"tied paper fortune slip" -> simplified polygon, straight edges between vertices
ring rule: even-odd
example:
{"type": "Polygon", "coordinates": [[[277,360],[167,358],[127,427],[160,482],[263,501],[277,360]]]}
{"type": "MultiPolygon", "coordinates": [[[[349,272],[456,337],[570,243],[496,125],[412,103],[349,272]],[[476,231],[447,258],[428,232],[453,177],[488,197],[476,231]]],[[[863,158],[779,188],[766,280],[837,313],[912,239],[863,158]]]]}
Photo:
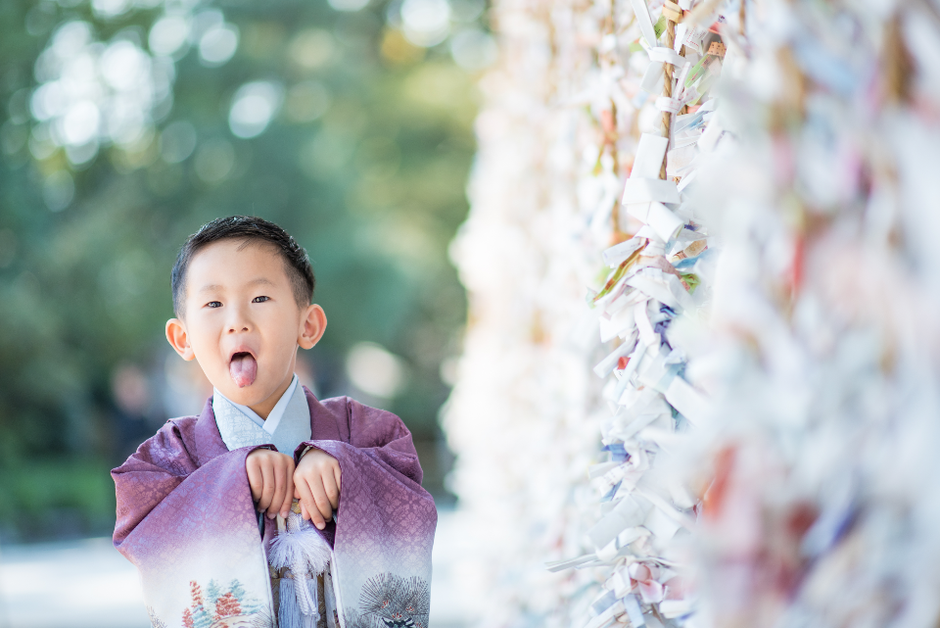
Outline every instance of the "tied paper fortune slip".
{"type": "MultiPolygon", "coordinates": [[[[660,624],[668,611],[668,623],[679,626],[694,607],[695,592],[681,586],[687,562],[676,548],[687,537],[670,513],[687,512],[695,503],[661,481],[669,447],[697,422],[707,422],[696,398],[702,395],[685,373],[684,344],[673,332],[675,322],[694,316],[709,294],[709,220],[687,199],[695,180],[708,181],[697,143],[715,108],[711,89],[723,64],[702,59],[673,35],[661,1],[608,5],[593,1],[552,10],[515,0],[494,0],[491,11],[504,44],[499,62],[487,74],[486,104],[477,122],[480,151],[470,186],[471,212],[451,250],[469,294],[473,323],[468,328],[456,388],[444,414],[448,440],[459,456],[452,483],[471,522],[500,512],[515,524],[498,532],[468,525],[467,534],[479,550],[467,558],[476,567],[463,583],[469,596],[488,601],[477,608],[483,625],[593,626],[660,624]],[[632,164],[632,186],[674,186],[668,197],[654,200],[683,223],[677,233],[649,216],[653,193],[622,199],[632,164]],[[591,526],[628,496],[639,508],[628,521],[612,520],[602,534],[588,535],[591,526]],[[539,565],[562,559],[591,568],[561,573],[541,573],[539,565]],[[654,488],[669,512],[633,490],[640,482],[654,488]],[[665,114],[655,106],[660,96],[684,103],[677,114],[665,114]],[[647,134],[659,144],[659,160],[640,158],[647,134]],[[667,163],[665,182],[657,183],[667,150],[688,149],[667,163]],[[610,273],[599,283],[598,262],[604,249],[610,273]],[[652,48],[668,48],[671,62],[651,59],[652,48]],[[601,461],[585,481],[585,468],[601,455],[601,461]],[[586,285],[593,311],[582,307],[586,285]],[[544,499],[544,495],[571,495],[573,499],[544,499]]],[[[706,50],[719,36],[704,19],[697,34],[706,50]]],[[[730,139],[716,126],[714,148],[730,139]]],[[[696,9],[691,0],[676,3],[683,12],[696,9]]]]}
{"type": "MultiPolygon", "coordinates": [[[[663,115],[664,135],[651,132],[640,133],[631,173],[624,183],[619,226],[633,236],[605,250],[602,257],[611,268],[606,284],[591,301],[599,315],[601,341],[619,343],[593,370],[608,381],[603,395],[617,410],[602,426],[602,444],[611,459],[594,465],[588,474],[602,502],[596,522],[587,532],[591,550],[572,559],[548,562],[549,570],[605,568],[607,575],[582,624],[586,628],[603,628],[627,623],[634,626],[682,625],[695,616],[697,593],[690,587],[692,572],[684,546],[695,527],[697,500],[676,472],[675,450],[708,421],[710,401],[687,379],[683,336],[672,332],[696,317],[703,306],[710,266],[707,228],[694,220],[697,208],[688,188],[697,173],[701,121],[708,115],[686,106],[702,98],[710,102],[696,50],[671,39],[672,29],[667,29],[664,40],[647,52],[651,62],[638,86],[647,91],[664,90],[652,103],[663,115]],[[680,141],[682,153],[670,153],[680,141]],[[668,66],[676,69],[670,74],[662,71],[668,66]]],[[[676,22],[683,7],[672,5],[662,9],[663,18],[676,22]]],[[[699,49],[707,37],[701,29],[695,31],[699,49]]],[[[683,38],[690,29],[678,29],[683,38]]]]}

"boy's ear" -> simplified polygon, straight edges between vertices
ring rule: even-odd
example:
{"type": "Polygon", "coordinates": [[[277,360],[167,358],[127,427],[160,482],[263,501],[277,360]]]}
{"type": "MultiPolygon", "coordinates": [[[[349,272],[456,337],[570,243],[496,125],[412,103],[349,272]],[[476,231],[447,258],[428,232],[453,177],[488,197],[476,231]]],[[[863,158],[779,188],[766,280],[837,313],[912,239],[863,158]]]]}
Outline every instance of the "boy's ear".
{"type": "Polygon", "coordinates": [[[180,319],[172,318],[167,321],[165,331],[168,342],[181,357],[188,362],[194,359],[194,352],[188,340],[188,335],[184,324],[180,319]]]}
{"type": "Polygon", "coordinates": [[[299,346],[304,349],[309,349],[316,345],[321,338],[327,326],[327,321],[324,310],[319,305],[311,304],[305,311],[305,316],[303,320],[298,341],[299,346]]]}

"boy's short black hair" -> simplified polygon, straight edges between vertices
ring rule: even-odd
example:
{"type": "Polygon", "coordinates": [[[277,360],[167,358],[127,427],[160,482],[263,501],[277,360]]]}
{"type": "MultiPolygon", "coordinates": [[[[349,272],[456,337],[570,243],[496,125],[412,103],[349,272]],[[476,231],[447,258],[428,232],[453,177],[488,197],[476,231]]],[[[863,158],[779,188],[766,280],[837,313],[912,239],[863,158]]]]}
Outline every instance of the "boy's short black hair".
{"type": "Polygon", "coordinates": [[[301,308],[308,306],[312,300],[315,284],[315,279],[307,252],[285,231],[278,225],[258,217],[237,215],[214,220],[204,225],[194,234],[189,237],[181,248],[171,274],[171,282],[174,310],[177,317],[181,317],[184,307],[186,274],[189,264],[196,253],[207,245],[221,240],[230,239],[260,240],[274,245],[284,261],[295,299],[301,308]]]}

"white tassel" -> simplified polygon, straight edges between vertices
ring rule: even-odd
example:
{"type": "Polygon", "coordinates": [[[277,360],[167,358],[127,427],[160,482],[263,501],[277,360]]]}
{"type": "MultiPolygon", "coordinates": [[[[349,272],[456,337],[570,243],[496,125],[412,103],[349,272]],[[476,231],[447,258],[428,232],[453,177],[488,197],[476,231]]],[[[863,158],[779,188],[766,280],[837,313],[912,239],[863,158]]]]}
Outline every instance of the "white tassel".
{"type": "Polygon", "coordinates": [[[300,513],[292,510],[286,520],[286,529],[282,529],[271,544],[269,555],[269,564],[277,569],[288,568],[293,578],[281,578],[279,619],[279,628],[314,628],[319,617],[316,587],[316,577],[325,571],[331,558],[331,549],[309,521],[304,520],[300,513]],[[308,578],[308,574],[313,574],[314,578],[308,578]]]}
{"type": "Polygon", "coordinates": [[[298,579],[285,577],[280,579],[280,605],[278,615],[278,628],[315,628],[320,617],[317,607],[316,580],[304,578],[298,579]],[[301,601],[303,589],[312,600],[313,606],[313,614],[303,612],[301,601]]]}
{"type": "Polygon", "coordinates": [[[313,616],[317,615],[317,601],[316,590],[311,594],[309,583],[312,581],[306,577],[306,572],[300,570],[304,569],[304,565],[298,564],[295,569],[291,569],[294,576],[296,597],[301,613],[305,616],[313,616]]]}
{"type": "Polygon", "coordinates": [[[295,592],[295,582],[292,578],[282,577],[280,580],[280,603],[278,615],[278,628],[302,628],[301,622],[303,617],[298,606],[297,598],[295,592]]]}
{"type": "Polygon", "coordinates": [[[320,614],[318,609],[317,588],[317,579],[305,579],[307,591],[312,600],[312,613],[308,615],[305,614],[303,620],[304,624],[304,628],[317,628],[317,623],[320,619],[320,614]]]}
{"type": "Polygon", "coordinates": [[[285,567],[293,569],[295,564],[307,564],[310,572],[315,575],[319,575],[325,571],[331,557],[331,549],[312,524],[303,518],[301,514],[291,511],[286,520],[286,531],[281,531],[272,542],[269,555],[269,563],[274,567],[279,569],[285,567]]]}

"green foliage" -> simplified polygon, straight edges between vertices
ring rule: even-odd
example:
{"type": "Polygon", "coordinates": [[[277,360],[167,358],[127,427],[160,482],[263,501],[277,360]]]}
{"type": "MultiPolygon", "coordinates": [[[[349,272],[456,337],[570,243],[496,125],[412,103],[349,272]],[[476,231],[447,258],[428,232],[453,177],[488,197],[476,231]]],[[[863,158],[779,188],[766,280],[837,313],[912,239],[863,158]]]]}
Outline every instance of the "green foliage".
{"type": "Polygon", "coordinates": [[[158,375],[169,350],[163,338],[163,324],[172,314],[168,275],[180,243],[204,222],[225,214],[256,214],[282,224],[309,251],[317,277],[316,301],[324,307],[330,323],[322,343],[309,355],[324,395],[346,393],[343,358],[353,343],[373,340],[404,358],[411,370],[410,387],[385,405],[400,413],[419,438],[434,438],[437,410],[448,391],[438,376],[439,361],[450,352],[465,315],[464,296],[446,256],[447,245],[466,213],[465,182],[474,149],[471,127],[476,107],[471,78],[451,62],[444,49],[415,49],[384,24],[385,7],[379,4],[354,13],[338,14],[322,1],[221,2],[226,20],[238,26],[241,41],[234,57],[219,68],[204,67],[192,49],[176,63],[173,107],[151,134],[130,147],[104,146],[91,164],[71,168],[62,149],[37,157],[30,151],[29,97],[37,85],[33,69],[55,26],[73,18],[89,20],[99,40],[136,30],[144,43],[158,10],[136,10],[108,21],[94,16],[86,3],[44,3],[10,0],[0,4],[0,134],[0,299],[0,492],[0,527],[8,530],[52,502],[82,509],[93,519],[113,508],[100,483],[111,493],[109,476],[88,476],[120,461],[130,451],[118,435],[111,379],[117,364],[128,361],[158,375]],[[226,121],[233,94],[245,82],[271,79],[284,85],[284,107],[265,132],[250,139],[234,138],[226,121]],[[194,153],[176,164],[163,159],[160,133],[175,121],[191,124],[197,138],[194,153]],[[48,209],[48,177],[64,169],[74,178],[75,199],[59,212],[48,209]]]}
{"type": "Polygon", "coordinates": [[[49,460],[21,461],[17,467],[4,467],[0,472],[0,531],[9,536],[23,540],[37,540],[50,537],[73,536],[92,530],[99,530],[113,523],[115,503],[113,483],[108,473],[108,466],[101,461],[49,460]]]}

